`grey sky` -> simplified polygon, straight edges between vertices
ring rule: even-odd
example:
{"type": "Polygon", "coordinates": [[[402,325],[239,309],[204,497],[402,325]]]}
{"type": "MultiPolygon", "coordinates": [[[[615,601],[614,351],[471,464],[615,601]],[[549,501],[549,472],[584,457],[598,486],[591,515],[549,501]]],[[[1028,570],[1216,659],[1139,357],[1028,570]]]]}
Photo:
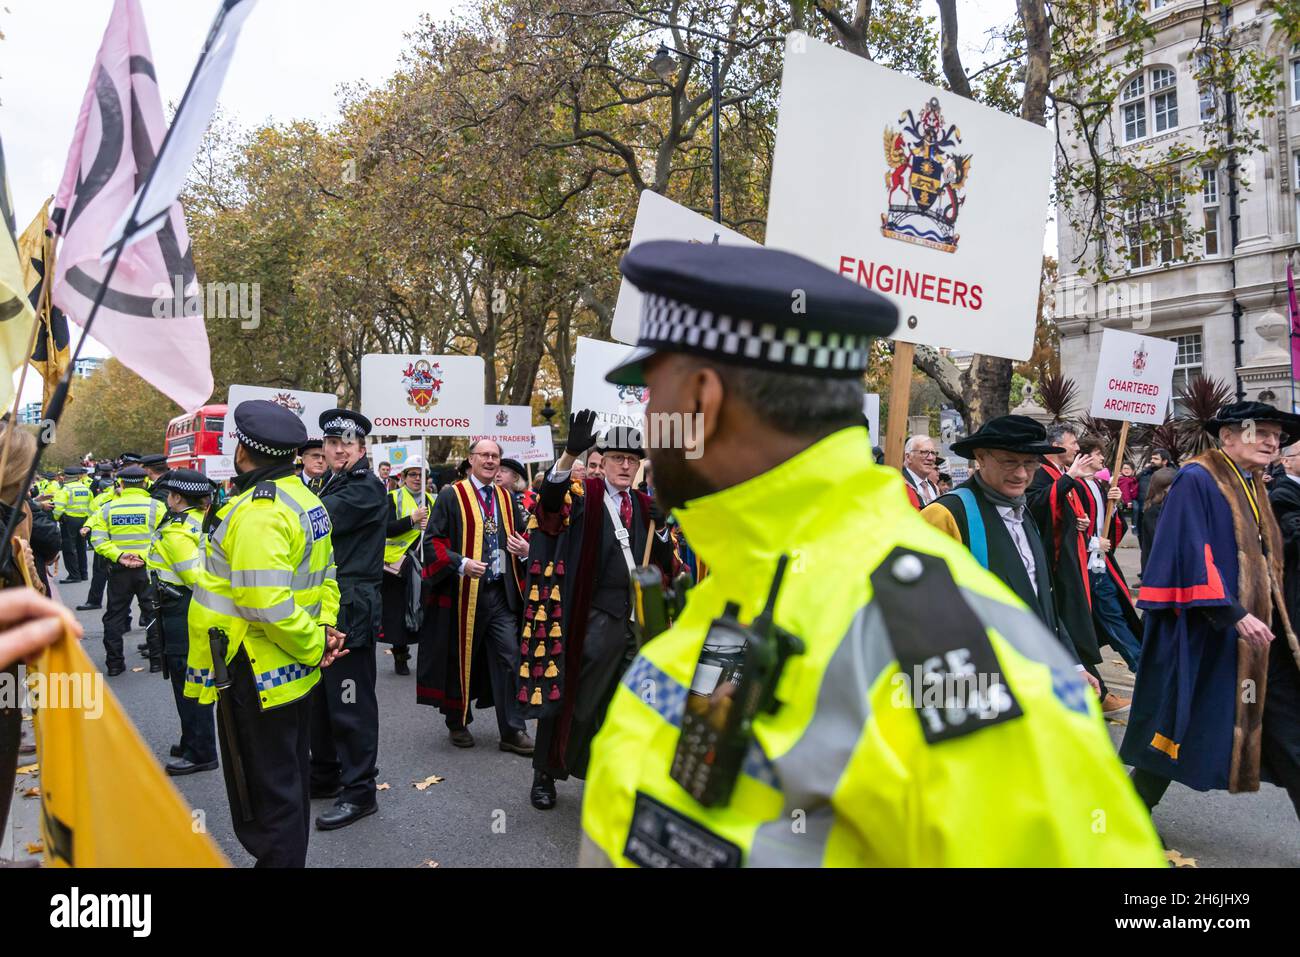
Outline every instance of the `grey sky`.
{"type": "MultiPolygon", "coordinates": [[[[442,20],[460,4],[449,0],[372,0],[361,5],[352,0],[259,0],[241,35],[221,97],[222,110],[243,127],[301,118],[329,121],[337,116],[337,90],[342,83],[381,83],[396,67],[408,33],[416,27],[423,12],[442,20]]],[[[0,13],[0,123],[19,230],[25,227],[40,205],[57,188],[90,70],[112,7],[112,0],[5,0],[0,13]]],[[[141,0],[164,103],[178,102],[218,5],[216,0],[141,0]]],[[[980,64],[984,29],[1015,14],[1014,0],[968,0],[960,5],[963,54],[968,71],[980,64]]],[[[39,385],[29,377],[22,401],[39,400],[39,385]]],[[[88,343],[83,355],[106,355],[98,344],[88,343]]]]}

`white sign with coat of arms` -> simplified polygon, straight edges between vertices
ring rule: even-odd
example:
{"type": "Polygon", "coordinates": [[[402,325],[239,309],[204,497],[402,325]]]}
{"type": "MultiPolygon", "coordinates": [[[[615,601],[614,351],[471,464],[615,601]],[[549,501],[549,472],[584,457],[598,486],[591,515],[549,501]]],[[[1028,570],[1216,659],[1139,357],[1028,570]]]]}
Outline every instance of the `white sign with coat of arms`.
{"type": "Polygon", "coordinates": [[[511,458],[522,461],[520,456],[531,447],[533,438],[532,427],[532,409],[528,406],[485,405],[483,412],[483,433],[470,436],[471,445],[477,438],[488,438],[494,440],[500,447],[503,458],[511,458]]]}
{"type": "MultiPolygon", "coordinates": [[[[575,354],[572,395],[572,411],[588,409],[597,412],[597,428],[602,431],[614,426],[628,426],[644,430],[644,413],[649,394],[648,388],[643,386],[616,386],[605,381],[605,375],[634,351],[632,347],[585,337],[578,337],[575,354]]],[[[567,434],[567,422],[561,428],[562,434],[567,434]]]]}
{"type": "Polygon", "coordinates": [[[323,434],[318,422],[322,414],[339,406],[339,402],[335,394],[237,384],[229,386],[222,441],[222,453],[233,456],[237,442],[235,437],[234,412],[237,406],[244,401],[255,399],[268,400],[291,410],[301,418],[310,438],[320,438],[323,434]]]}
{"type": "Polygon", "coordinates": [[[797,32],[787,37],[765,245],[798,253],[893,300],[901,311],[896,340],[1023,360],[1032,353],[1054,145],[1052,131],[893,71],[797,32]]]}
{"type": "Polygon", "coordinates": [[[532,427],[532,441],[528,449],[519,456],[519,461],[525,464],[532,463],[548,463],[555,460],[551,427],[546,425],[532,427]]]}
{"type": "Polygon", "coordinates": [[[484,359],[475,356],[369,354],[362,357],[361,366],[361,412],[371,420],[375,435],[469,436],[483,432],[484,359]]]}
{"type": "Polygon", "coordinates": [[[1103,332],[1090,413],[1095,418],[1117,420],[1146,424],[1159,424],[1163,422],[1172,397],[1172,383],[1178,345],[1172,341],[1106,328],[1103,332]]]}

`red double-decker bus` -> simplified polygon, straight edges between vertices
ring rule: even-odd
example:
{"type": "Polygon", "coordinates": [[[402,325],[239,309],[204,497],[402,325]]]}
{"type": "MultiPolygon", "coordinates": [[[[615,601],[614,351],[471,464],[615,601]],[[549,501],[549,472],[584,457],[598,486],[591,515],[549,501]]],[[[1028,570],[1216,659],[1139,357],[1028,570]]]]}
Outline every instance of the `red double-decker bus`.
{"type": "Polygon", "coordinates": [[[187,468],[205,472],[204,461],[207,456],[221,455],[221,441],[227,408],[226,404],[209,404],[194,412],[176,417],[169,422],[165,435],[165,452],[169,468],[187,468]]]}

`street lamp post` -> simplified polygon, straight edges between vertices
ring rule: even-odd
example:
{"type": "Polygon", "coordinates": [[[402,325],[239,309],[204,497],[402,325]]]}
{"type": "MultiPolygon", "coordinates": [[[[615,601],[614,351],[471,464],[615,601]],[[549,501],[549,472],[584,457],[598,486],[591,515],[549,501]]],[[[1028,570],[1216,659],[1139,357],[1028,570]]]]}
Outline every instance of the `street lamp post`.
{"type": "MultiPolygon", "coordinates": [[[[713,220],[721,224],[720,170],[720,63],[718,50],[716,46],[707,62],[710,67],[710,92],[712,107],[712,162],[713,220]]],[[[651,68],[665,83],[675,73],[678,65],[671,54],[675,53],[701,64],[706,62],[703,58],[661,43],[650,63],[651,68]]]]}

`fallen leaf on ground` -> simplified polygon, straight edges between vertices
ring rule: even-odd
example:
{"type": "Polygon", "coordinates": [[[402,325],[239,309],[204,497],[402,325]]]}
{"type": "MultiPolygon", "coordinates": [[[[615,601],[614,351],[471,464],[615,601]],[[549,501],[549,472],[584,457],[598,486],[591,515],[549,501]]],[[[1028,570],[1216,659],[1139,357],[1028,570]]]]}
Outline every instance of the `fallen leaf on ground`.
{"type": "Polygon", "coordinates": [[[386,649],[385,652],[386,655],[392,655],[392,650],[390,649],[386,649]]]}
{"type": "Polygon", "coordinates": [[[422,791],[435,784],[441,783],[444,779],[436,775],[431,775],[421,781],[412,782],[416,789],[422,791]]]}
{"type": "Polygon", "coordinates": [[[130,670],[134,673],[144,672],[144,667],[142,666],[140,667],[134,667],[130,670]]]}
{"type": "Polygon", "coordinates": [[[422,866],[432,868],[436,868],[440,866],[438,862],[431,860],[426,860],[422,866]]]}
{"type": "Polygon", "coordinates": [[[376,786],[376,790],[386,790],[390,789],[390,785],[386,782],[385,783],[381,783],[376,786]]]}
{"type": "Polygon", "coordinates": [[[25,798],[32,798],[40,796],[40,788],[37,786],[28,788],[22,791],[22,796],[25,798]]]}
{"type": "Polygon", "coordinates": [[[16,774],[27,774],[36,773],[39,768],[39,763],[34,763],[22,766],[21,766],[16,769],[16,774]]]}
{"type": "Polygon", "coordinates": [[[1197,867],[1197,859],[1184,857],[1179,851],[1172,849],[1166,849],[1166,860],[1178,867],[1197,867]]]}
{"type": "Polygon", "coordinates": [[[26,852],[30,855],[34,855],[41,854],[44,849],[42,840],[26,843],[26,852]]]}

